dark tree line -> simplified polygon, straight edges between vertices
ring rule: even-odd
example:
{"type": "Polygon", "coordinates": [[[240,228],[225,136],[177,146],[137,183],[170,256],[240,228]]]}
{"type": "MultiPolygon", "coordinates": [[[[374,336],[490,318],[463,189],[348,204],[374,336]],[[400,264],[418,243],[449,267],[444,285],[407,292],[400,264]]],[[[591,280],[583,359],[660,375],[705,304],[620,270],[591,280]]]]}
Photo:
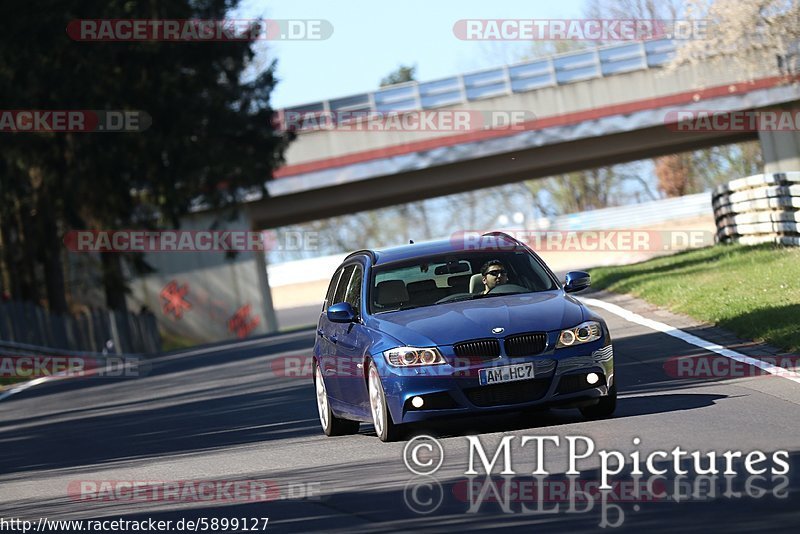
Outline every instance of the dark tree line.
{"type": "MultiPolygon", "coordinates": [[[[223,19],[239,0],[114,0],[110,1],[52,0],[36,2],[6,2],[0,9],[8,23],[0,40],[0,108],[7,110],[130,110],[145,111],[153,120],[148,129],[140,133],[0,133],[0,292],[8,299],[46,303],[52,312],[67,312],[69,291],[65,286],[63,237],[67,231],[85,229],[174,228],[194,203],[235,207],[241,192],[260,188],[266,196],[264,184],[281,160],[286,140],[273,130],[269,97],[275,83],[273,64],[251,81],[243,81],[242,73],[254,56],[252,41],[207,42],[83,42],[71,40],[65,29],[72,19],[223,19]]],[[[125,309],[125,286],[122,262],[127,261],[136,269],[146,269],[140,258],[102,253],[102,277],[108,308],[125,309]]]]}

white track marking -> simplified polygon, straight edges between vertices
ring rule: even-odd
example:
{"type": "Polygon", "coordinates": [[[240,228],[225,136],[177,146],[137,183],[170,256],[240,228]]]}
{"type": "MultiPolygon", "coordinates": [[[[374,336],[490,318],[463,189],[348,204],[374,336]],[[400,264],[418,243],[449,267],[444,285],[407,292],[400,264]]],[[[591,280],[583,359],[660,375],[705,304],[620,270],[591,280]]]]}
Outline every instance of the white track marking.
{"type": "Polygon", "coordinates": [[[647,318],[616,305],[592,298],[579,298],[582,302],[589,306],[600,308],[619,316],[626,320],[666,334],[684,341],[690,344],[733,360],[759,368],[772,375],[782,377],[800,384],[800,374],[792,371],[743,354],[706,340],[664,323],[647,318]]]}

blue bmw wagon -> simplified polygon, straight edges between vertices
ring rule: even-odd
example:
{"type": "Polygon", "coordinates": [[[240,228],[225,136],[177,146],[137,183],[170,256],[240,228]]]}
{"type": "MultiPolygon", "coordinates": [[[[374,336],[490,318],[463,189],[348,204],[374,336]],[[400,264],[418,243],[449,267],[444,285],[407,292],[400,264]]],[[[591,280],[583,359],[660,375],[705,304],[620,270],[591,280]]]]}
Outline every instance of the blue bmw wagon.
{"type": "Polygon", "coordinates": [[[319,319],[314,349],[313,376],[321,425],[326,436],[357,433],[361,422],[372,423],[382,442],[401,438],[404,425],[435,418],[552,406],[577,407],[586,418],[610,417],[617,406],[612,342],[605,322],[569,294],[589,287],[590,275],[580,271],[568,272],[563,286],[539,256],[522,243],[503,233],[490,233],[471,240],[457,239],[407,245],[389,249],[356,251],[345,258],[331,280],[319,319]]]}

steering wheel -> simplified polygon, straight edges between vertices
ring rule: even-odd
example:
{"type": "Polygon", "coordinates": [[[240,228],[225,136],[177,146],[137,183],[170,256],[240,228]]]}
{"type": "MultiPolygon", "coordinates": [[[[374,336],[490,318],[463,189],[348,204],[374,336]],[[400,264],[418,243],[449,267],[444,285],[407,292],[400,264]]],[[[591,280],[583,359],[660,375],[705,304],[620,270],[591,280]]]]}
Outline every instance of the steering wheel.
{"type": "Polygon", "coordinates": [[[488,291],[487,294],[497,294],[514,293],[527,292],[530,290],[522,286],[515,284],[508,283],[504,284],[498,285],[488,291]]]}

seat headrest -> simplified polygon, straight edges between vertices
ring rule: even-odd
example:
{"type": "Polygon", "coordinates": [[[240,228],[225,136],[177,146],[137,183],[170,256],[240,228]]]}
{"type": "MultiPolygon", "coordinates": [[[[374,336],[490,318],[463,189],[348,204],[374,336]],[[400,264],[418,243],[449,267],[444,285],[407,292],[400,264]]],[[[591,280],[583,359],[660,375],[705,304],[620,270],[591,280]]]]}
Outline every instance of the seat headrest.
{"type": "Polygon", "coordinates": [[[409,294],[435,291],[438,288],[434,280],[423,280],[416,282],[408,283],[406,287],[409,294]]]}
{"type": "Polygon", "coordinates": [[[466,290],[468,288],[470,279],[471,279],[472,275],[467,274],[463,275],[457,275],[448,277],[447,280],[448,286],[453,287],[462,287],[466,290]]]}
{"type": "Polygon", "coordinates": [[[398,304],[408,302],[409,298],[408,291],[405,284],[402,280],[386,280],[378,283],[376,287],[376,295],[375,302],[379,305],[385,306],[398,304]]]}
{"type": "Polygon", "coordinates": [[[471,276],[470,281],[469,292],[473,294],[478,294],[482,293],[485,289],[485,285],[484,285],[482,280],[483,276],[480,272],[471,276]]]}

